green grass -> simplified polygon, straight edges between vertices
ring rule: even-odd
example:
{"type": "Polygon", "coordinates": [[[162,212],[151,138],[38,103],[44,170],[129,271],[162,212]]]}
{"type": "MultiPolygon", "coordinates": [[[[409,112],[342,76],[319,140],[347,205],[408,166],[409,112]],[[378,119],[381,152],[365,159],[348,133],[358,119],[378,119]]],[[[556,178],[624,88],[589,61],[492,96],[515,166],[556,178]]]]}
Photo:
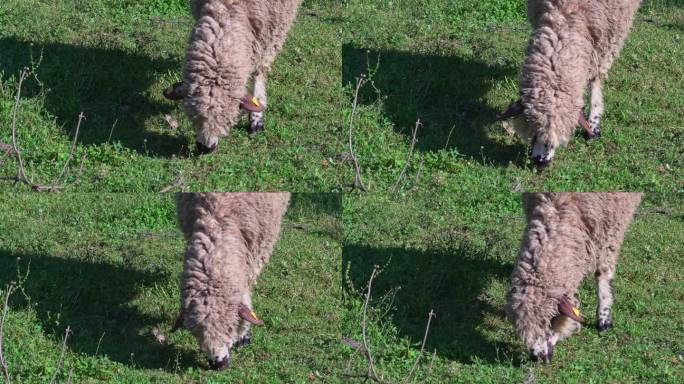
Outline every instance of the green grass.
{"type": "MultiPolygon", "coordinates": [[[[411,188],[420,167],[417,189],[425,191],[495,188],[506,190],[641,190],[667,192],[684,190],[684,71],[682,47],[684,8],[679,0],[644,0],[631,34],[605,85],[606,109],[602,139],[587,144],[578,134],[557,156],[552,168],[540,173],[531,169],[526,149],[517,138],[508,136],[493,117],[517,96],[517,78],[529,32],[523,0],[458,1],[386,0],[305,1],[298,19],[270,77],[267,131],[249,139],[243,120],[221,144],[218,154],[200,157],[193,154],[194,133],[180,106],[162,99],[161,91],[180,77],[184,48],[192,22],[184,0],[114,0],[76,1],[7,0],[0,5],[0,142],[10,143],[9,127],[18,72],[24,67],[34,68],[34,75],[26,81],[18,115],[18,133],[29,173],[42,183],[54,179],[66,159],[79,111],[86,114],[73,166],[66,176],[70,191],[159,191],[181,175],[188,190],[263,190],[340,191],[354,179],[345,151],[355,77],[365,74],[369,81],[363,88],[355,121],[355,147],[365,182],[371,191],[385,191],[394,183],[404,165],[410,142],[410,129],[419,117],[424,125],[418,135],[416,153],[401,188],[411,188]],[[174,131],[162,119],[168,113],[181,125],[174,131]],[[78,161],[87,154],[82,174],[78,179],[78,161]]],[[[17,172],[12,161],[0,163],[0,175],[13,176],[17,172]]],[[[0,188],[11,190],[26,188],[4,181],[0,188]]]]}
{"type": "Polygon", "coordinates": [[[245,382],[256,383],[305,382],[334,382],[338,376],[337,354],[341,353],[339,320],[341,299],[339,270],[341,231],[339,194],[295,194],[283,224],[283,232],[269,263],[264,269],[254,295],[255,308],[267,325],[254,329],[253,344],[233,353],[232,369],[219,373],[209,370],[194,338],[187,331],[169,332],[178,310],[179,282],[184,244],[181,233],[176,229],[173,199],[171,195],[73,194],[46,196],[30,194],[0,194],[0,290],[12,281],[18,282],[18,288],[12,296],[4,332],[4,351],[14,383],[48,382],[57,365],[62,337],[67,326],[73,330],[57,382],[65,382],[69,369],[73,368],[72,382],[84,383],[105,382],[132,383],[245,382]],[[157,342],[151,332],[156,326],[169,339],[165,344],[157,342]]]}
{"type": "MultiPolygon", "coordinates": [[[[531,374],[530,383],[676,383],[684,381],[684,311],[681,306],[684,289],[684,211],[681,197],[653,194],[646,196],[624,242],[614,286],[616,299],[613,309],[615,328],[601,335],[593,327],[596,300],[593,279],[586,279],[578,295],[588,324],[581,332],[557,345],[552,365],[538,364],[527,360],[527,352],[503,314],[506,290],[525,224],[518,194],[495,191],[475,196],[465,193],[447,193],[421,197],[398,197],[381,193],[343,199],[343,217],[345,236],[343,253],[344,291],[343,335],[360,341],[365,288],[374,266],[380,266],[380,273],[374,281],[369,311],[368,337],[378,371],[393,382],[402,382],[419,352],[429,310],[436,312],[426,344],[426,352],[417,368],[417,379],[433,383],[521,383],[531,374]],[[434,363],[430,362],[436,349],[434,363]]],[[[367,362],[357,354],[352,359],[351,373],[366,373],[367,362]]]]}

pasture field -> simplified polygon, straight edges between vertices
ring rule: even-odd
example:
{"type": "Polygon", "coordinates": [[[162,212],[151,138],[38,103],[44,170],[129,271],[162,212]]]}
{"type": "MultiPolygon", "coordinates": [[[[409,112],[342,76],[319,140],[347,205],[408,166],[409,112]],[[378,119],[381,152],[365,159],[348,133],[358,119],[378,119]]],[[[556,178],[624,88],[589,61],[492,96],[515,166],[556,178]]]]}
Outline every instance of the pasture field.
{"type": "Polygon", "coordinates": [[[315,381],[334,382],[339,376],[338,355],[345,351],[340,343],[340,243],[342,235],[340,223],[340,196],[332,194],[295,194],[284,220],[281,238],[261,275],[253,295],[255,309],[266,325],[253,328],[253,344],[232,353],[232,368],[222,372],[210,371],[194,337],[187,331],[169,332],[179,308],[179,283],[185,244],[175,222],[175,210],[172,196],[153,194],[61,194],[52,196],[32,194],[0,194],[0,296],[4,299],[8,284],[14,280],[16,288],[10,298],[4,329],[3,349],[13,383],[48,383],[53,376],[60,383],[67,382],[70,374],[72,383],[271,383],[315,381]],[[58,370],[63,335],[68,325],[71,329],[62,363],[58,370]],[[167,340],[160,343],[152,332],[156,328],[167,340]]]}
{"type": "MultiPolygon", "coordinates": [[[[503,314],[505,296],[525,224],[519,194],[494,192],[477,196],[466,194],[438,194],[423,198],[371,194],[343,200],[343,218],[345,233],[343,256],[344,311],[342,317],[342,335],[358,341],[362,340],[364,296],[374,265],[380,268],[373,282],[367,313],[367,336],[378,375],[393,383],[404,382],[419,354],[430,309],[435,311],[423,353],[411,382],[454,383],[678,383],[684,381],[684,264],[684,202],[681,197],[653,194],[646,195],[623,243],[614,284],[615,302],[613,309],[614,328],[599,335],[595,328],[596,292],[592,277],[585,279],[578,295],[587,324],[580,332],[556,345],[552,363],[547,365],[529,361],[526,349],[503,314]]],[[[356,354],[351,356],[352,365],[342,373],[356,375],[366,373],[368,364],[366,357],[356,354]]]]}
{"type": "MultiPolygon", "coordinates": [[[[606,109],[601,140],[586,143],[578,134],[544,173],[535,171],[526,157],[528,148],[506,133],[493,117],[517,96],[517,78],[529,32],[523,0],[447,1],[407,0],[305,0],[297,21],[270,77],[266,132],[250,139],[242,121],[212,157],[194,154],[194,133],[180,106],[162,98],[162,90],[180,77],[185,44],[192,22],[185,0],[110,0],[76,1],[6,0],[0,6],[0,143],[11,143],[11,124],[19,72],[26,66],[33,71],[23,85],[16,120],[18,137],[28,173],[37,182],[54,181],[67,159],[79,112],[86,113],[72,162],[62,181],[68,191],[155,192],[175,183],[186,190],[250,190],[347,191],[354,178],[348,155],[348,129],[357,77],[365,75],[353,121],[354,148],[366,188],[378,192],[391,189],[406,164],[415,120],[422,120],[413,156],[397,189],[421,191],[544,190],[627,190],[674,192],[684,191],[684,43],[684,4],[679,0],[644,0],[632,32],[605,85],[606,109]],[[175,129],[163,120],[167,115],[179,124],[175,129]]],[[[16,175],[16,164],[3,155],[0,174],[5,178],[16,175]]],[[[4,178],[0,185],[3,190],[27,189],[4,178]]]]}

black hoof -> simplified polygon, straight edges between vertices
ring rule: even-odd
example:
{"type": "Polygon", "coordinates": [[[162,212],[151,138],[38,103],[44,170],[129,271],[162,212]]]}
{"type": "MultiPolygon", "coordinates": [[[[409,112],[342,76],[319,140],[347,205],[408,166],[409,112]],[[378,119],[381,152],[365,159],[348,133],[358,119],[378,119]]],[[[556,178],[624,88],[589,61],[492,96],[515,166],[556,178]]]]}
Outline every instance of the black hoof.
{"type": "Polygon", "coordinates": [[[207,147],[202,144],[198,142],[196,142],[196,147],[198,152],[203,155],[212,153],[217,149],[217,145],[215,145],[212,147],[207,147]]]}
{"type": "Polygon", "coordinates": [[[235,347],[235,348],[239,348],[244,347],[250,344],[251,342],[251,338],[252,336],[251,331],[248,331],[245,335],[236,342],[235,347]]]}
{"type": "Polygon", "coordinates": [[[600,320],[597,323],[597,328],[599,332],[602,332],[609,329],[613,327],[613,325],[612,320],[608,320],[604,321],[600,320]]]}
{"type": "Polygon", "coordinates": [[[601,133],[600,129],[593,129],[591,133],[587,131],[583,131],[583,135],[586,140],[589,141],[596,139],[598,139],[601,137],[601,133]]]}
{"type": "Polygon", "coordinates": [[[226,357],[222,360],[217,362],[212,360],[209,360],[209,366],[213,369],[219,371],[221,371],[227,369],[230,365],[230,357],[226,357]]]}
{"type": "Polygon", "coordinates": [[[259,132],[264,130],[264,125],[262,120],[257,120],[259,121],[250,122],[250,124],[248,130],[249,135],[254,135],[258,133],[259,132]]]}

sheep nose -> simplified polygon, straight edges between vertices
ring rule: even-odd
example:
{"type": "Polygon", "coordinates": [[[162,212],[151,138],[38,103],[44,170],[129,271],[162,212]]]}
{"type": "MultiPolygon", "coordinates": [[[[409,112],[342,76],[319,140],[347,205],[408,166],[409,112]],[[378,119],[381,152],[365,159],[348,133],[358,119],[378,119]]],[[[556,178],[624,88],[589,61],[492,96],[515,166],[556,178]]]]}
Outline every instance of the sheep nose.
{"type": "Polygon", "coordinates": [[[220,371],[227,369],[230,365],[230,357],[226,356],[223,360],[218,360],[210,359],[209,362],[210,367],[215,370],[220,371]]]}
{"type": "Polygon", "coordinates": [[[549,159],[547,159],[540,155],[541,156],[536,156],[532,158],[533,161],[536,167],[537,166],[539,168],[544,168],[550,164],[551,160],[549,159]]]}
{"type": "Polygon", "coordinates": [[[211,146],[213,147],[208,147],[203,144],[199,142],[196,142],[197,151],[201,154],[203,155],[212,153],[213,152],[217,149],[217,145],[211,146]]]}

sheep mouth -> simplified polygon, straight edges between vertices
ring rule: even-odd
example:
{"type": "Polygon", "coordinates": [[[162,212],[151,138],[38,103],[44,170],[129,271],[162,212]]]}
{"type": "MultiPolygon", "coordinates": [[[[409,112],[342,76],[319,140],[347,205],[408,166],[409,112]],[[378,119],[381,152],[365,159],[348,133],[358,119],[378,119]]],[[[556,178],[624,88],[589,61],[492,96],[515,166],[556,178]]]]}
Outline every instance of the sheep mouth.
{"type": "Polygon", "coordinates": [[[200,142],[196,142],[196,148],[198,153],[202,155],[205,155],[210,154],[216,151],[217,147],[217,145],[211,146],[213,147],[208,147],[201,143],[200,142]]]}
{"type": "Polygon", "coordinates": [[[210,360],[208,361],[210,368],[219,371],[222,371],[226,369],[230,366],[230,359],[227,355],[223,360],[218,361],[210,360]]]}

